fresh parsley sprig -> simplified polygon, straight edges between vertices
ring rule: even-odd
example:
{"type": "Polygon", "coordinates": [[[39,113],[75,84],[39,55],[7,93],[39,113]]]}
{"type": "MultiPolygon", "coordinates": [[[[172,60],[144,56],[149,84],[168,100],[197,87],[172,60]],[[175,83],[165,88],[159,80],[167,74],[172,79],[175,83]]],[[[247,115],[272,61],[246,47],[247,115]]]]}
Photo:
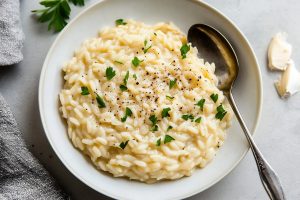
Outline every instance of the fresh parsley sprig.
{"type": "Polygon", "coordinates": [[[31,11],[38,16],[38,21],[42,23],[49,22],[48,26],[48,30],[52,29],[56,32],[58,32],[62,30],[67,24],[67,19],[68,21],[71,11],[71,9],[69,3],[73,3],[76,6],[83,6],[84,4],[84,0],[44,0],[40,1],[40,4],[45,7],[44,9],[34,10],[31,11]]]}

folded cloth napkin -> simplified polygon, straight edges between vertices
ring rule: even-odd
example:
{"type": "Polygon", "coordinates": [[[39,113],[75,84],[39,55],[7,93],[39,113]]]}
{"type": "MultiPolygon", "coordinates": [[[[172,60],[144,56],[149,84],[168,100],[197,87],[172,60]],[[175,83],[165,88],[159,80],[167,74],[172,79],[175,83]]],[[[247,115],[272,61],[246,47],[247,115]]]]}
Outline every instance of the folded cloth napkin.
{"type": "Polygon", "coordinates": [[[0,0],[0,66],[11,65],[20,62],[23,58],[21,51],[22,46],[24,38],[24,35],[21,28],[20,18],[19,5],[19,0],[0,0]]]}
{"type": "Polygon", "coordinates": [[[32,199],[36,200],[41,199],[68,199],[67,195],[56,185],[54,180],[42,166],[27,149],[23,139],[19,130],[18,130],[16,122],[8,106],[0,94],[0,200],[9,199],[32,199]]]}
{"type": "MultiPolygon", "coordinates": [[[[26,147],[25,143],[19,130],[18,130],[16,122],[8,106],[0,93],[0,200],[31,199],[37,200],[44,199],[68,199],[68,197],[58,186],[53,179],[45,169],[29,151],[26,147]]],[[[0,66],[15,64],[21,61],[23,57],[21,51],[23,39],[23,33],[20,24],[19,0],[0,0],[0,66]]]]}

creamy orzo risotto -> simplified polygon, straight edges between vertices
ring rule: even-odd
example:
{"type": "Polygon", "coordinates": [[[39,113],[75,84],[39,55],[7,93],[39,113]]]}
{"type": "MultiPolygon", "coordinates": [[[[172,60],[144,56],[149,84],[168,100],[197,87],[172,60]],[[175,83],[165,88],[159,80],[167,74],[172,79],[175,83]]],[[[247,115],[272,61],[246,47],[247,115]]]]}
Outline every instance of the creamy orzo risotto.
{"type": "Polygon", "coordinates": [[[117,177],[123,176],[146,182],[153,182],[164,179],[176,179],[189,175],[198,167],[203,168],[212,160],[218,149],[223,143],[226,136],[226,130],[229,126],[232,114],[223,94],[216,86],[217,79],[214,73],[214,64],[206,63],[197,57],[197,49],[187,42],[187,38],[175,25],[168,23],[159,23],[155,25],[147,25],[138,21],[118,19],[115,27],[109,27],[102,30],[97,37],[86,40],[76,52],[73,58],[64,64],[63,68],[65,84],[60,93],[61,112],[67,123],[69,137],[75,147],[79,149],[88,156],[97,168],[110,173],[117,177]]]}

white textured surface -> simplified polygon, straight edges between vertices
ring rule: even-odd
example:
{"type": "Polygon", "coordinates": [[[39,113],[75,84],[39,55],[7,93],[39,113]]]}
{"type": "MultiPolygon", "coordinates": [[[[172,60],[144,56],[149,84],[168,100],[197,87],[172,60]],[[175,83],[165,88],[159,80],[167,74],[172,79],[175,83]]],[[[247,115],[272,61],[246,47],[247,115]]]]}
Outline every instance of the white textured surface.
{"type": "MultiPolygon", "coordinates": [[[[272,36],[279,31],[286,31],[289,35],[289,40],[295,48],[292,56],[299,70],[300,52],[296,47],[300,45],[299,33],[300,29],[299,13],[300,1],[296,0],[285,1],[281,0],[266,1],[252,0],[225,0],[221,2],[217,0],[205,1],[216,7],[231,19],[248,38],[258,58],[262,74],[264,90],[264,100],[262,116],[255,140],[267,159],[280,176],[288,199],[299,199],[300,195],[300,122],[300,94],[296,95],[287,100],[281,100],[276,93],[273,83],[280,74],[268,71],[266,67],[266,52],[268,44],[272,36]]],[[[98,194],[80,182],[70,174],[55,156],[51,149],[43,132],[39,117],[37,96],[39,75],[44,59],[51,44],[57,35],[47,32],[47,26],[38,24],[30,14],[30,10],[37,8],[37,1],[21,1],[21,17],[26,38],[23,51],[24,55],[23,62],[15,66],[0,69],[0,90],[9,104],[24,135],[28,145],[35,144],[31,148],[33,152],[46,166],[57,179],[62,186],[76,199],[87,196],[91,199],[105,199],[105,197],[98,194]]],[[[259,179],[254,161],[250,151],[240,165],[221,181],[209,189],[188,199],[219,199],[223,200],[240,199],[267,199],[259,179]]],[[[82,9],[77,8],[72,10],[72,17],[82,9]]],[[[88,3],[94,2],[90,0],[88,3]]]]}

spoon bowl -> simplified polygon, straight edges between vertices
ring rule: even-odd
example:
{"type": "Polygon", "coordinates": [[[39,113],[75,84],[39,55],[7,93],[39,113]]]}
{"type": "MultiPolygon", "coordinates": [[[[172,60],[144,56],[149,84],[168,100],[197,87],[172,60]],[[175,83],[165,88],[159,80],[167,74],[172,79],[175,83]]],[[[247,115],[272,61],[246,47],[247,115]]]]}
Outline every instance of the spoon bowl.
{"type": "Polygon", "coordinates": [[[211,63],[214,62],[216,66],[215,73],[218,78],[218,88],[223,91],[227,93],[232,89],[232,86],[238,75],[239,67],[238,59],[235,52],[233,48],[229,42],[219,31],[212,27],[204,24],[195,24],[189,29],[188,34],[188,39],[193,45],[197,47],[199,51],[200,57],[206,59],[204,60],[211,63]]]}
{"type": "Polygon", "coordinates": [[[270,165],[265,159],[255,143],[237,107],[232,94],[232,88],[235,81],[237,77],[239,69],[238,59],[234,50],[230,42],[226,39],[224,35],[214,28],[208,25],[204,24],[195,24],[189,29],[188,34],[188,39],[190,43],[198,49],[201,59],[202,58],[206,61],[215,63],[215,73],[218,78],[218,88],[223,91],[224,94],[227,98],[233,110],[248,141],[256,162],[260,177],[263,185],[267,193],[272,200],[285,200],[285,196],[279,179],[277,175],[270,165]]]}

